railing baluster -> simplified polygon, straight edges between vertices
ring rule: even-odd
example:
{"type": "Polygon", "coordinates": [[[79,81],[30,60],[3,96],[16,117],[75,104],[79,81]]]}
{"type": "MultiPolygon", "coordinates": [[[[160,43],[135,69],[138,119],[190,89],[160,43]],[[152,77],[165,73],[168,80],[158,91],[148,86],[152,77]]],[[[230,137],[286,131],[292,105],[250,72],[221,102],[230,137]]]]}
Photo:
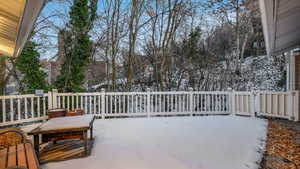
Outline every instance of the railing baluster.
{"type": "Polygon", "coordinates": [[[138,99],[137,104],[137,112],[140,113],[141,111],[141,99],[140,95],[137,95],[137,101],[138,99]]]}
{"type": "Polygon", "coordinates": [[[81,94],[80,99],[80,109],[83,109],[83,98],[84,98],[81,94]]]}
{"type": "Polygon", "coordinates": [[[58,106],[57,104],[58,108],[59,108],[63,107],[61,105],[61,97],[59,96],[57,96],[58,106]]]}
{"type": "Polygon", "coordinates": [[[31,97],[31,111],[32,115],[31,118],[32,118],[36,117],[34,115],[34,99],[35,98],[31,97]]]}
{"type": "Polygon", "coordinates": [[[194,95],[195,99],[194,97],[195,101],[194,103],[195,111],[196,112],[200,112],[201,110],[201,94],[195,93],[194,95]]]}
{"type": "Polygon", "coordinates": [[[2,113],[3,117],[3,122],[6,122],[6,100],[4,99],[2,99],[2,105],[3,115],[2,113]]]}
{"type": "Polygon", "coordinates": [[[76,109],[80,109],[79,108],[78,95],[76,94],[75,98],[76,96],[76,106],[75,104],[76,109]]]}
{"type": "Polygon", "coordinates": [[[13,105],[13,98],[11,98],[10,101],[10,121],[11,121],[15,120],[13,118],[13,112],[14,114],[13,110],[14,112],[13,105]]]}
{"type": "Polygon", "coordinates": [[[223,94],[221,94],[219,95],[220,105],[218,111],[221,112],[225,111],[223,110],[224,106],[222,105],[224,105],[223,94]]]}
{"type": "Polygon", "coordinates": [[[21,98],[17,97],[17,108],[18,106],[17,111],[18,117],[17,115],[17,120],[21,120],[21,108],[20,99],[21,98]]]}
{"type": "Polygon", "coordinates": [[[157,98],[155,97],[157,97],[156,93],[153,93],[153,97],[152,95],[153,99],[153,112],[157,112],[157,98]]]}
{"type": "Polygon", "coordinates": [[[203,110],[203,104],[202,95],[201,92],[198,96],[197,94],[197,100],[198,98],[197,105],[197,111],[200,112],[203,110]]]}
{"type": "Polygon", "coordinates": [[[96,103],[97,99],[96,101],[96,95],[94,95],[93,97],[93,101],[94,107],[93,105],[94,109],[93,107],[93,112],[91,113],[96,114],[97,110],[96,109],[97,101],[96,103]]]}
{"type": "Polygon", "coordinates": [[[174,94],[173,98],[174,96],[173,108],[174,106],[174,112],[178,112],[178,108],[177,99],[178,95],[176,94],[174,94]]]}
{"type": "Polygon", "coordinates": [[[122,103],[123,108],[122,113],[126,113],[125,108],[125,99],[126,95],[124,94],[122,97],[123,102],[122,103]]]}
{"type": "Polygon", "coordinates": [[[157,112],[157,94],[155,92],[153,95],[153,99],[154,105],[153,103],[154,107],[154,111],[152,112],[157,112]]]}
{"type": "Polygon", "coordinates": [[[104,113],[108,113],[108,95],[105,95],[105,112],[101,112],[104,113]]]}
{"type": "Polygon", "coordinates": [[[62,100],[62,107],[60,108],[65,108],[65,96],[61,96],[62,100]]]}
{"type": "Polygon", "coordinates": [[[131,109],[131,113],[134,113],[134,94],[132,94],[131,97],[131,104],[132,102],[131,109]]]}
{"type": "Polygon", "coordinates": [[[73,110],[75,109],[75,98],[74,94],[71,94],[70,97],[70,109],[73,110]]]}
{"type": "Polygon", "coordinates": [[[123,102],[124,104],[123,99],[124,93],[123,93],[119,95],[119,112],[118,113],[122,114],[123,112],[123,102]]]}
{"type": "Polygon", "coordinates": [[[282,113],[281,114],[285,116],[286,114],[287,116],[286,111],[286,105],[285,107],[286,103],[286,99],[284,98],[286,98],[286,94],[283,94],[282,97],[282,101],[280,105],[282,106],[282,113]]]}
{"type": "Polygon", "coordinates": [[[224,112],[226,107],[226,104],[225,99],[226,95],[222,94],[220,95],[221,97],[221,111],[224,112]]]}
{"type": "Polygon", "coordinates": [[[163,94],[162,97],[163,111],[161,112],[166,113],[167,111],[167,105],[168,107],[167,102],[167,94],[163,94]]]}
{"type": "Polygon", "coordinates": [[[40,117],[40,97],[37,97],[37,116],[40,117]]]}
{"type": "Polygon", "coordinates": [[[117,113],[117,106],[118,108],[117,101],[117,95],[114,95],[114,105],[113,103],[114,107],[114,113],[117,113]]]}
{"type": "Polygon", "coordinates": [[[274,103],[275,109],[275,114],[278,115],[279,115],[279,106],[278,101],[279,97],[278,96],[280,95],[275,95],[275,105],[274,103]]]}
{"type": "Polygon", "coordinates": [[[161,96],[163,95],[159,94],[158,97],[159,95],[158,99],[159,107],[159,112],[162,112],[162,107],[161,96]]]}
{"type": "Polygon", "coordinates": [[[181,103],[182,103],[181,99],[181,95],[179,93],[178,96],[178,112],[182,112],[181,107],[181,103]]]}
{"type": "Polygon", "coordinates": [[[164,111],[163,107],[164,109],[164,101],[163,100],[164,94],[161,94],[160,97],[160,102],[159,100],[160,104],[160,112],[163,113],[164,111]]]}
{"type": "Polygon", "coordinates": [[[160,98],[159,103],[160,101],[160,112],[163,113],[164,113],[164,105],[165,107],[164,103],[165,105],[164,98],[165,94],[161,93],[160,96],[159,100],[160,98]]]}
{"type": "Polygon", "coordinates": [[[170,112],[170,96],[168,93],[166,96],[166,104],[167,104],[166,108],[166,112],[170,112]]]}
{"type": "Polygon", "coordinates": [[[97,114],[100,114],[101,112],[101,95],[100,94],[96,97],[98,97],[98,110],[97,114]]]}
{"type": "Polygon", "coordinates": [[[84,109],[86,113],[87,115],[88,113],[88,109],[87,102],[88,96],[86,94],[84,97],[84,109]]]}
{"type": "Polygon", "coordinates": [[[173,98],[174,100],[174,95],[172,94],[170,95],[170,99],[171,103],[170,101],[171,105],[170,103],[171,107],[171,112],[174,112],[174,106],[173,108],[174,104],[173,105],[174,101],[173,98]]]}
{"type": "Polygon", "coordinates": [[[156,99],[157,103],[157,112],[160,112],[160,94],[157,94],[157,101],[156,99]]]}
{"type": "Polygon", "coordinates": [[[90,94],[89,99],[89,114],[92,114],[93,113],[92,108],[93,108],[92,103],[92,96],[90,94]]]}
{"type": "Polygon", "coordinates": [[[128,92],[125,96],[126,106],[126,112],[124,113],[128,114],[129,112],[129,94],[128,92]]]}
{"type": "Polygon", "coordinates": [[[70,97],[71,96],[67,95],[67,109],[69,112],[70,108],[70,97]]]}
{"type": "MultiPolygon", "coordinates": [[[[45,117],[46,113],[46,105],[45,101],[46,103],[45,96],[41,97],[43,98],[43,114],[45,117]]],[[[58,100],[59,100],[59,99],[58,98],[58,100]]],[[[59,105],[60,105],[60,104],[59,103],[59,105]]]]}
{"type": "Polygon", "coordinates": [[[114,95],[109,95],[110,97],[110,113],[113,113],[112,102],[112,96],[114,95]]]}
{"type": "Polygon", "coordinates": [[[27,98],[25,96],[24,101],[25,107],[24,105],[25,109],[25,119],[28,119],[28,109],[27,105],[28,107],[27,98]]]}
{"type": "Polygon", "coordinates": [[[139,97],[136,93],[135,96],[135,110],[136,108],[135,112],[138,113],[138,106],[139,102],[138,104],[139,100],[139,97]]]}
{"type": "Polygon", "coordinates": [[[213,100],[214,110],[215,114],[218,110],[218,106],[219,104],[217,94],[213,94],[213,100]]]}

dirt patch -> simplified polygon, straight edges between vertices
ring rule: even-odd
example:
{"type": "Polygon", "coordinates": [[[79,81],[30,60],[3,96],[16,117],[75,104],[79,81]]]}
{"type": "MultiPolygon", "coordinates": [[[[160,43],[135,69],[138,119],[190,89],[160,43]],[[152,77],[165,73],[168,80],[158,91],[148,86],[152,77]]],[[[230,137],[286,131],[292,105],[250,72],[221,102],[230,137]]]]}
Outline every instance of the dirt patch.
{"type": "Polygon", "coordinates": [[[300,123],[293,122],[284,120],[269,120],[267,140],[266,151],[262,160],[261,169],[300,169],[300,146],[299,142],[300,134],[300,123]]]}

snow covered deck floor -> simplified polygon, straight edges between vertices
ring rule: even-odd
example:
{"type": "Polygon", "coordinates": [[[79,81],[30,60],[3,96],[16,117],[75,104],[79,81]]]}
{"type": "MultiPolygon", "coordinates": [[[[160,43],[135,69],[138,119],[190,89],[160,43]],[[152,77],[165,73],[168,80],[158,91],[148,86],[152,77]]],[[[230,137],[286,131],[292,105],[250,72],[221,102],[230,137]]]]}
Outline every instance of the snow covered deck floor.
{"type": "Polygon", "coordinates": [[[94,125],[95,127],[94,131],[96,136],[93,149],[89,157],[53,163],[47,163],[41,167],[45,169],[60,169],[64,168],[71,169],[253,169],[258,168],[257,161],[260,161],[262,155],[260,150],[264,147],[266,135],[267,122],[260,119],[246,117],[228,116],[202,116],[197,117],[170,117],[154,118],[114,119],[96,120],[94,125]]]}

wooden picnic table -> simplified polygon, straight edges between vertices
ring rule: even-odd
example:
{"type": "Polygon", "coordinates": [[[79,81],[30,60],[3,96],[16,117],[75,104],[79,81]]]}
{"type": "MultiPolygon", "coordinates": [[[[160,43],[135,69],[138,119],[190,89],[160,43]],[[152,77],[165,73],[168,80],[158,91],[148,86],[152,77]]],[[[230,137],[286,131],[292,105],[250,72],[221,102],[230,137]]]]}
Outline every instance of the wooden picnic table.
{"type": "Polygon", "coordinates": [[[38,127],[29,132],[28,135],[33,135],[34,139],[34,147],[39,157],[40,136],[41,134],[41,137],[42,143],[53,142],[55,143],[56,141],[72,139],[79,139],[84,141],[84,151],[87,156],[88,146],[88,142],[87,131],[90,130],[90,139],[93,139],[93,124],[95,117],[96,116],[90,115],[84,115],[82,116],[74,116],[62,117],[50,119],[38,127]]]}

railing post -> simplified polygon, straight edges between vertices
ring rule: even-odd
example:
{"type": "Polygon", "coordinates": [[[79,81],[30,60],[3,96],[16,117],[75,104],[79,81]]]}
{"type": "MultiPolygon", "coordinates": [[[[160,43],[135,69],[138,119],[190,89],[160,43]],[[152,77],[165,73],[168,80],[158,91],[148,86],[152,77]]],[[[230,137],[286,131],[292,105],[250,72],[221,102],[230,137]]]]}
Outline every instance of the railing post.
{"type": "Polygon", "coordinates": [[[193,89],[191,86],[189,89],[189,106],[190,116],[194,115],[193,114],[193,89]]]}
{"type": "Polygon", "coordinates": [[[103,87],[101,90],[101,118],[104,119],[105,117],[105,90],[103,87]]]}
{"type": "Polygon", "coordinates": [[[48,91],[48,109],[53,109],[53,107],[52,100],[53,102],[52,97],[52,92],[50,91],[48,91]]]}
{"type": "Polygon", "coordinates": [[[295,93],[294,98],[294,111],[295,117],[294,121],[299,121],[300,119],[299,115],[300,117],[299,110],[299,91],[294,91],[294,95],[295,93]]]}
{"type": "Polygon", "coordinates": [[[57,105],[57,96],[58,90],[56,89],[52,89],[52,108],[58,108],[57,105]]]}
{"type": "Polygon", "coordinates": [[[250,115],[253,117],[255,117],[255,107],[256,103],[255,105],[256,99],[256,93],[253,89],[251,92],[250,99],[250,115]]]}
{"type": "Polygon", "coordinates": [[[230,113],[229,111],[230,114],[235,114],[235,94],[233,89],[232,88],[228,88],[229,95],[228,93],[229,97],[228,95],[229,101],[228,106],[229,104],[229,109],[230,113]]]}
{"type": "Polygon", "coordinates": [[[150,113],[151,101],[151,97],[150,88],[147,88],[146,90],[147,102],[146,106],[147,104],[146,108],[147,112],[147,117],[149,118],[150,117],[150,113]]]}
{"type": "Polygon", "coordinates": [[[298,104],[298,99],[299,95],[297,91],[290,91],[288,97],[289,95],[289,119],[294,121],[298,121],[299,119],[299,113],[298,106],[299,102],[298,104]]]}
{"type": "Polygon", "coordinates": [[[256,106],[256,116],[259,116],[261,112],[261,105],[262,107],[261,102],[261,92],[257,91],[256,91],[256,98],[254,103],[256,106]]]}
{"type": "Polygon", "coordinates": [[[293,98],[293,92],[292,91],[288,91],[288,114],[289,120],[293,120],[294,116],[293,118],[293,101],[294,103],[293,98]]]}

